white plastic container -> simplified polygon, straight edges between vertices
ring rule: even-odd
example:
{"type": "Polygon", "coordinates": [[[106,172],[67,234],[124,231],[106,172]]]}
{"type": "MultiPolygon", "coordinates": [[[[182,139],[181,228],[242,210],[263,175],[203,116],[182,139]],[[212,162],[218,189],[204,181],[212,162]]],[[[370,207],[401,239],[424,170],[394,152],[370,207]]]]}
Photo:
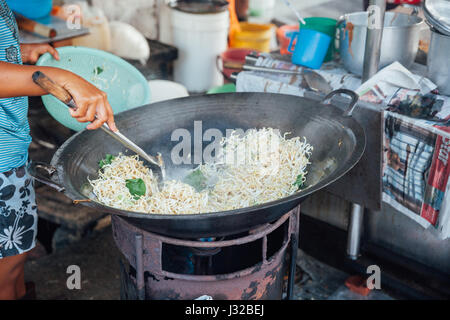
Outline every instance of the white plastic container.
{"type": "Polygon", "coordinates": [[[182,85],[178,83],[172,81],[162,80],[150,80],[148,82],[150,90],[151,96],[151,103],[173,99],[183,97],[189,96],[187,89],[182,85]]]}
{"type": "Polygon", "coordinates": [[[182,12],[173,8],[171,11],[172,33],[173,45],[178,48],[178,58],[174,64],[174,80],[182,84],[191,92],[204,92],[215,86],[219,86],[223,84],[223,77],[216,66],[216,57],[227,49],[227,41],[229,22],[229,16],[228,11],[204,14],[197,14],[182,12]]]}
{"type": "Polygon", "coordinates": [[[255,23],[270,23],[273,19],[276,0],[249,0],[249,15],[248,21],[255,23]]]}
{"type": "Polygon", "coordinates": [[[109,51],[111,46],[111,37],[109,25],[107,18],[103,14],[102,10],[88,6],[86,3],[82,3],[80,8],[83,14],[83,18],[82,22],[83,26],[89,28],[90,34],[80,37],[72,38],[72,45],[77,46],[83,46],[97,49],[107,51],[109,51]]]}

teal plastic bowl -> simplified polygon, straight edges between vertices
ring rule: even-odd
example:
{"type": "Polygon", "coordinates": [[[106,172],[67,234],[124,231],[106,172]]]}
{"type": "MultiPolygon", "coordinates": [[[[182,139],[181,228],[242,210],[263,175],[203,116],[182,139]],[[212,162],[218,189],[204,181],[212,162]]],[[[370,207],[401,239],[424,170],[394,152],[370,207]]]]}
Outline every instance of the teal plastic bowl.
{"type": "MultiPolygon", "coordinates": [[[[150,103],[150,91],[148,83],[144,76],[133,66],[124,60],[114,55],[104,51],[90,48],[69,46],[57,49],[60,56],[60,61],[55,60],[48,52],[41,56],[36,65],[41,66],[47,66],[61,68],[75,73],[107,93],[109,102],[115,114],[150,103]]],[[[71,117],[66,105],[51,95],[46,95],[42,97],[44,105],[52,117],[65,126],[73,130],[78,131],[85,129],[88,123],[80,123],[71,117]]]]}

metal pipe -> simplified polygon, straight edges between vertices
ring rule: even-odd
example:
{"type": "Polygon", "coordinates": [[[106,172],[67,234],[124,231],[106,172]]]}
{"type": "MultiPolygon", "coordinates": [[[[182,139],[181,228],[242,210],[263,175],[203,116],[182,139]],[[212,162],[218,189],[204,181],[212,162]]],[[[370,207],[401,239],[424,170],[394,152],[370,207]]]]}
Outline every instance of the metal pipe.
{"type": "Polygon", "coordinates": [[[378,71],[380,58],[382,36],[383,32],[384,20],[386,8],[386,0],[370,0],[368,10],[368,21],[366,38],[364,59],[362,81],[363,82],[367,81],[371,77],[378,71]]]}
{"type": "MultiPolygon", "coordinates": [[[[386,8],[386,0],[370,0],[368,10],[368,19],[363,68],[362,82],[364,82],[371,78],[374,74],[378,72],[380,58],[382,37],[384,25],[384,20],[386,8]]],[[[364,207],[356,203],[352,203],[349,226],[348,227],[347,252],[348,257],[353,260],[357,259],[359,255],[363,221],[364,207]]]]}
{"type": "Polygon", "coordinates": [[[145,281],[144,274],[143,251],[143,236],[140,234],[136,234],[135,237],[136,262],[136,279],[137,287],[138,299],[141,300],[145,300],[145,281]]]}
{"type": "Polygon", "coordinates": [[[246,55],[245,59],[245,63],[248,64],[255,65],[259,58],[259,57],[258,53],[254,52],[252,52],[247,55],[246,55]]]}
{"type": "Polygon", "coordinates": [[[347,249],[347,253],[348,257],[352,260],[357,260],[358,256],[359,256],[360,246],[361,237],[363,225],[364,207],[358,204],[353,203],[351,209],[350,219],[348,228],[347,249]]]}
{"type": "Polygon", "coordinates": [[[290,260],[289,273],[287,287],[287,293],[286,300],[294,300],[294,290],[295,278],[297,262],[297,257],[299,237],[299,228],[300,210],[300,206],[293,210],[296,210],[295,216],[290,216],[291,222],[294,221],[294,225],[293,232],[291,235],[290,254],[290,260]]]}

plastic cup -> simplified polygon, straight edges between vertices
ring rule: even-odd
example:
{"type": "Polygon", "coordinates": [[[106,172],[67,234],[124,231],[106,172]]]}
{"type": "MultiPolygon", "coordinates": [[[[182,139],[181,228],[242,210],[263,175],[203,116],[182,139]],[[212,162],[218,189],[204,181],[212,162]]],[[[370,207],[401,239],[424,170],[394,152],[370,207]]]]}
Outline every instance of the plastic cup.
{"type": "Polygon", "coordinates": [[[292,53],[291,61],[295,64],[300,65],[314,69],[319,69],[321,66],[327,53],[331,40],[330,36],[324,33],[309,29],[302,29],[299,31],[295,31],[285,34],[291,39],[287,50],[292,53]],[[297,39],[297,43],[294,50],[292,47],[295,39],[297,39]]]}
{"type": "Polygon", "coordinates": [[[8,0],[7,3],[11,10],[16,12],[28,18],[33,20],[37,20],[42,23],[47,22],[43,20],[50,20],[49,16],[52,9],[52,0],[30,0],[26,1],[20,0],[8,0]]]}
{"type": "MultiPolygon", "coordinates": [[[[298,25],[284,25],[280,27],[279,27],[276,32],[277,36],[280,46],[280,54],[284,55],[289,53],[287,50],[290,40],[286,35],[289,32],[294,31],[298,31],[299,29],[298,25]]],[[[295,44],[294,42],[294,46],[295,48],[295,44]]]]}

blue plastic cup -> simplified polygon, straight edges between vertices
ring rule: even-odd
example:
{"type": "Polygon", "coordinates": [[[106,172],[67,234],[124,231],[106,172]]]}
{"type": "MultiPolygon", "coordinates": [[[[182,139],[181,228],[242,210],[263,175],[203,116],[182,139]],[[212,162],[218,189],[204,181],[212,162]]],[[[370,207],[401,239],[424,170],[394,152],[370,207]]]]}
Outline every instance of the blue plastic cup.
{"type": "Polygon", "coordinates": [[[319,69],[323,62],[331,42],[331,37],[324,33],[314,30],[300,28],[300,31],[295,31],[286,33],[286,36],[290,38],[290,42],[287,50],[292,54],[291,60],[293,64],[304,66],[313,69],[319,69]],[[295,49],[292,49],[292,45],[297,37],[295,49]]]}
{"type": "Polygon", "coordinates": [[[21,0],[6,0],[7,3],[11,10],[16,12],[30,19],[38,21],[42,23],[48,23],[51,21],[44,21],[44,19],[50,20],[49,18],[52,8],[53,0],[29,0],[25,1],[21,0]]]}

